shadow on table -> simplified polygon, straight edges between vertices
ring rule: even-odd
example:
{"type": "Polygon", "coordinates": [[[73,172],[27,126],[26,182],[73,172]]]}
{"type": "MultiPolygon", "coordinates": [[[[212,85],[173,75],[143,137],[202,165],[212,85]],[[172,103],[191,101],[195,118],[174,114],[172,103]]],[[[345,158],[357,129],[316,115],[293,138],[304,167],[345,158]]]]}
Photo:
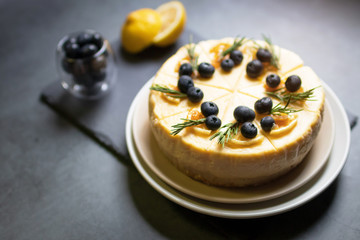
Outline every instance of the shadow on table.
{"type": "Polygon", "coordinates": [[[317,197],[306,204],[294,210],[279,215],[256,219],[226,219],[209,216],[194,212],[175,204],[163,197],[158,193],[146,182],[142,178],[134,169],[128,170],[128,183],[131,195],[135,205],[143,218],[159,232],[169,238],[175,238],[182,239],[197,236],[208,239],[222,237],[240,239],[265,239],[270,237],[274,239],[287,239],[293,237],[300,236],[319,221],[327,215],[328,210],[331,206],[336,194],[338,185],[341,180],[340,176],[322,193],[317,197]]]}
{"type": "Polygon", "coordinates": [[[135,54],[132,54],[127,52],[122,48],[120,44],[118,44],[118,50],[119,56],[121,59],[121,61],[125,61],[133,64],[140,63],[146,61],[155,61],[160,60],[162,61],[177,49],[181,46],[180,45],[175,43],[167,47],[163,47],[163,48],[152,46],[139,53],[135,54]]]}

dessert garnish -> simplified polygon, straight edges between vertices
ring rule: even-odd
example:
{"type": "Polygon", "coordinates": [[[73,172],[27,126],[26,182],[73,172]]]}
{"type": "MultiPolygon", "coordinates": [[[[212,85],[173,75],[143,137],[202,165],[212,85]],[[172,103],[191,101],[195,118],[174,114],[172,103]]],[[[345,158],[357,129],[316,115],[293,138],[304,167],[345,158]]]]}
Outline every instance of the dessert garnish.
{"type": "Polygon", "coordinates": [[[206,127],[211,130],[215,130],[219,128],[221,126],[221,122],[220,118],[219,118],[215,115],[211,115],[207,117],[206,116],[205,123],[206,127]]]}
{"type": "Polygon", "coordinates": [[[281,81],[279,76],[276,74],[271,74],[266,77],[266,82],[267,86],[269,86],[271,88],[275,88],[279,85],[281,81]]]}
{"type": "Polygon", "coordinates": [[[263,97],[255,102],[254,107],[255,111],[260,114],[269,113],[273,110],[272,109],[273,103],[271,98],[267,97],[263,97]]]}
{"type": "Polygon", "coordinates": [[[197,87],[195,87],[193,81],[191,77],[187,75],[181,75],[178,81],[178,87],[180,91],[156,84],[150,87],[150,90],[158,91],[164,93],[166,97],[167,96],[175,98],[183,98],[188,97],[189,101],[193,102],[194,103],[200,102],[204,96],[204,95],[201,89],[197,87]]]}
{"type": "Polygon", "coordinates": [[[186,98],[187,96],[187,95],[179,91],[173,89],[167,88],[169,87],[158,85],[160,84],[156,84],[152,86],[151,85],[150,90],[158,91],[163,93],[167,96],[175,98],[186,98]]]}
{"type": "Polygon", "coordinates": [[[223,59],[221,62],[221,66],[222,70],[226,72],[230,72],[234,66],[235,65],[233,60],[229,58],[230,59],[223,59]]]}
{"type": "Polygon", "coordinates": [[[261,61],[257,59],[251,61],[247,64],[246,71],[248,76],[252,78],[256,78],[260,76],[262,73],[264,67],[261,61]]]}
{"type": "Polygon", "coordinates": [[[192,35],[190,35],[189,39],[189,43],[187,49],[188,54],[191,66],[193,71],[197,70],[198,55],[197,57],[195,54],[195,52],[196,44],[192,42],[192,35]]]}
{"type": "Polygon", "coordinates": [[[233,50],[230,54],[230,59],[232,59],[233,60],[235,65],[237,65],[241,64],[241,63],[243,59],[243,55],[241,51],[237,50],[233,50]]]}
{"type": "Polygon", "coordinates": [[[279,62],[279,57],[275,52],[274,47],[270,38],[264,35],[263,36],[264,41],[268,44],[267,48],[265,48],[271,55],[270,64],[275,67],[275,68],[280,69],[279,62]]]}
{"type": "Polygon", "coordinates": [[[291,101],[292,97],[290,96],[285,106],[281,106],[281,103],[279,103],[274,107],[271,110],[270,114],[275,115],[281,115],[281,113],[285,114],[289,114],[302,111],[304,109],[295,109],[288,107],[288,106],[291,101]]]}
{"type": "Polygon", "coordinates": [[[190,87],[187,92],[186,94],[188,98],[191,102],[195,103],[199,102],[203,99],[204,95],[201,89],[197,87],[190,87]]]}
{"type": "Polygon", "coordinates": [[[235,38],[234,43],[228,48],[221,53],[221,58],[223,58],[228,54],[230,54],[229,58],[223,59],[221,61],[221,66],[222,70],[226,72],[230,72],[235,65],[240,65],[243,59],[243,55],[241,51],[237,50],[245,41],[245,37],[243,37],[239,40],[238,38],[235,38]]]}
{"type": "Polygon", "coordinates": [[[301,78],[298,76],[296,75],[292,75],[288,77],[285,83],[285,85],[286,89],[290,92],[295,92],[300,89],[301,85],[301,78]]]}
{"type": "Polygon", "coordinates": [[[237,122],[242,123],[250,121],[253,121],[255,118],[255,112],[251,109],[245,106],[239,106],[237,107],[236,107],[233,113],[234,117],[237,121],[237,122]]]}
{"type": "Polygon", "coordinates": [[[221,120],[216,116],[219,112],[218,108],[216,104],[212,102],[203,102],[201,105],[201,114],[198,115],[205,116],[205,118],[195,119],[190,119],[182,118],[180,119],[185,121],[184,122],[173,125],[172,128],[171,135],[176,135],[181,132],[184,128],[199,125],[205,123],[206,127],[211,130],[215,130],[219,128],[221,125],[221,120]]]}
{"type": "Polygon", "coordinates": [[[269,116],[265,116],[265,117],[261,119],[260,123],[262,128],[265,132],[270,132],[273,127],[274,125],[275,127],[275,121],[273,117],[269,116]]]}
{"type": "Polygon", "coordinates": [[[200,74],[200,76],[204,78],[208,78],[212,77],[213,73],[214,75],[215,70],[214,66],[209,63],[205,62],[201,62],[203,63],[200,63],[197,69],[199,74],[200,74]]]}
{"type": "Polygon", "coordinates": [[[171,126],[172,128],[172,129],[170,134],[175,136],[176,135],[180,133],[184,128],[190,127],[198,125],[205,123],[206,119],[207,118],[203,118],[196,120],[189,119],[183,118],[180,119],[184,121],[184,122],[176,124],[176,125],[171,126]]]}
{"type": "Polygon", "coordinates": [[[201,113],[206,117],[212,115],[217,115],[219,111],[219,110],[216,104],[212,102],[208,101],[207,102],[203,102],[201,105],[201,113]]]}
{"type": "Polygon", "coordinates": [[[271,62],[272,55],[268,49],[263,48],[259,48],[256,54],[257,59],[258,59],[262,62],[271,62]]]}
{"type": "Polygon", "coordinates": [[[181,64],[181,65],[179,69],[179,76],[186,75],[191,76],[193,72],[193,66],[189,63],[185,63],[181,64]]]}
{"type": "Polygon", "coordinates": [[[187,92],[189,88],[194,86],[194,83],[191,77],[187,75],[184,75],[180,76],[180,77],[178,81],[178,85],[177,85],[179,89],[182,93],[187,93],[187,92]]]}
{"type": "Polygon", "coordinates": [[[272,92],[265,92],[267,95],[278,99],[283,102],[287,102],[290,100],[291,103],[298,101],[303,101],[310,100],[308,101],[313,101],[316,99],[313,99],[314,95],[313,96],[314,92],[315,89],[321,87],[319,86],[318,86],[304,92],[294,93],[288,92],[285,88],[281,88],[276,90],[272,92]]]}
{"type": "MultiPolygon", "coordinates": [[[[240,38],[242,39],[235,38],[233,45],[232,45],[221,53],[221,56],[224,57],[228,54],[232,52],[238,48],[244,43],[245,43],[245,37],[240,38]]],[[[237,64],[240,64],[242,60],[243,59],[241,59],[240,63],[237,64]]],[[[241,53],[240,50],[239,52],[241,53]]],[[[241,55],[242,57],[242,54],[241,55]]]]}
{"type": "Polygon", "coordinates": [[[223,148],[225,144],[226,143],[238,134],[239,128],[239,123],[237,122],[233,123],[229,123],[224,125],[219,129],[225,129],[225,131],[219,131],[213,135],[211,136],[209,140],[213,140],[214,138],[218,138],[218,144],[221,144],[223,148]]]}
{"type": "Polygon", "coordinates": [[[227,129],[224,131],[219,131],[210,137],[210,141],[211,140],[215,138],[218,138],[218,143],[222,145],[223,148],[225,143],[226,143],[237,135],[239,131],[239,127],[242,122],[243,124],[241,127],[241,131],[243,136],[247,138],[254,138],[257,134],[257,129],[255,125],[251,125],[247,124],[249,123],[255,119],[255,112],[251,109],[245,106],[240,106],[236,107],[233,114],[236,121],[235,123],[229,123],[224,125],[219,129],[227,129]],[[256,132],[255,133],[254,127],[256,128],[256,132]]]}
{"type": "Polygon", "coordinates": [[[246,123],[242,124],[241,129],[240,128],[242,135],[246,138],[250,138],[248,139],[254,138],[258,135],[257,134],[258,131],[256,127],[253,123],[249,122],[244,122],[246,123]]]}

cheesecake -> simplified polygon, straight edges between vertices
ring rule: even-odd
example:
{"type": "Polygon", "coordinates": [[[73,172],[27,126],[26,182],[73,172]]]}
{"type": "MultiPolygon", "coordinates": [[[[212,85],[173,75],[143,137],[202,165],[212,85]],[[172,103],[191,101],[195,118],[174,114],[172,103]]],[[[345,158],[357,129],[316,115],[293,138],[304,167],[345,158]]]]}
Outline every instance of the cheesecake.
{"type": "Polygon", "coordinates": [[[181,97],[174,97],[172,93],[151,89],[149,97],[149,111],[150,127],[160,149],[177,169],[193,179],[211,185],[223,187],[240,187],[263,184],[287,173],[301,162],[310,150],[320,130],[324,108],[325,94],[319,78],[313,70],[304,64],[301,58],[293,52],[272,44],[268,41],[242,39],[241,44],[235,44],[239,39],[225,38],[218,40],[209,40],[183,46],[163,64],[154,77],[152,86],[159,86],[179,92],[178,84],[180,67],[186,63],[190,63],[194,66],[193,73],[189,75],[193,81],[193,85],[201,90],[203,94],[201,101],[194,101],[183,93],[181,97]],[[213,102],[218,108],[217,118],[221,120],[221,126],[233,124],[237,130],[233,135],[221,142],[216,136],[225,131],[225,127],[211,130],[201,119],[205,119],[200,106],[205,102],[213,102]],[[245,106],[255,113],[255,117],[251,121],[251,125],[256,131],[256,135],[249,137],[241,133],[243,122],[238,122],[234,117],[234,110],[239,106],[245,106]],[[272,99],[272,110],[264,113],[257,111],[254,106],[256,102],[264,97],[272,99]],[[214,70],[211,76],[203,77],[198,67],[200,63],[206,63],[212,66],[214,70]],[[175,135],[174,127],[189,120],[198,121],[197,125],[190,126],[183,129],[175,135]],[[301,84],[295,90],[288,87],[288,79],[293,76],[301,79],[301,84]],[[262,119],[267,116],[275,120],[270,131],[263,126],[262,119]],[[228,50],[241,52],[241,62],[232,61],[228,50]],[[280,82],[275,86],[270,87],[267,81],[269,75],[278,76],[280,82]],[[253,62],[261,65],[261,70],[254,75],[249,68],[253,62]],[[259,53],[259,48],[266,51],[263,58],[259,53]],[[271,59],[266,59],[266,52],[270,54],[271,59]],[[276,113],[276,107],[283,110],[276,113]],[[192,55],[188,52],[192,49],[192,55]],[[308,94],[309,98],[303,96],[308,94]]]}

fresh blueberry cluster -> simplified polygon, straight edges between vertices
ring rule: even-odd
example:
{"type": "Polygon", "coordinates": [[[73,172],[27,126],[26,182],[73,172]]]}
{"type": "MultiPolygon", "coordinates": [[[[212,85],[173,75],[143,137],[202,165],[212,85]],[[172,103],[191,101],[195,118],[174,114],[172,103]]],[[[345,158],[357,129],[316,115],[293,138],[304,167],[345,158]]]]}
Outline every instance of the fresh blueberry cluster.
{"type": "Polygon", "coordinates": [[[178,87],[181,92],[186,94],[189,100],[190,101],[194,103],[200,102],[203,99],[204,95],[201,89],[197,87],[194,86],[194,84],[193,80],[190,76],[186,75],[181,75],[178,81],[178,87]]]}
{"type": "Polygon", "coordinates": [[[84,32],[71,37],[65,41],[62,47],[64,51],[65,55],[62,61],[62,66],[64,71],[72,75],[75,82],[80,85],[90,88],[94,86],[99,82],[105,80],[106,76],[106,68],[107,64],[106,60],[107,52],[106,50],[100,54],[97,54],[102,47],[104,43],[104,41],[101,35],[97,33],[92,33],[84,32]]]}
{"type": "Polygon", "coordinates": [[[96,33],[93,34],[85,32],[81,33],[76,36],[71,37],[64,43],[63,48],[65,52],[67,58],[84,58],[93,56],[102,46],[103,44],[103,39],[100,34],[96,33]]]}
{"type": "MultiPolygon", "coordinates": [[[[255,111],[259,114],[271,114],[272,109],[273,105],[272,99],[268,97],[264,97],[264,98],[257,100],[254,105],[255,111]]],[[[270,116],[266,116],[261,119],[260,124],[263,130],[267,132],[271,131],[271,130],[275,124],[275,120],[270,116]]]]}
{"type": "Polygon", "coordinates": [[[257,135],[258,131],[256,127],[252,122],[255,118],[255,112],[251,109],[245,106],[240,106],[236,107],[233,114],[238,123],[242,123],[241,129],[240,129],[243,136],[247,138],[255,138],[257,135]]]}
{"type": "MultiPolygon", "coordinates": [[[[197,67],[197,70],[201,78],[211,78],[215,71],[215,70],[214,66],[209,63],[205,62],[201,62],[197,67]]],[[[190,63],[184,63],[180,66],[179,71],[179,75],[180,77],[184,75],[191,76],[192,76],[193,72],[194,72],[193,67],[190,63]]]]}
{"type": "Polygon", "coordinates": [[[213,130],[219,129],[221,125],[221,121],[220,118],[217,117],[217,115],[219,111],[218,106],[213,102],[203,102],[201,105],[201,113],[206,117],[205,124],[208,129],[213,130]]]}
{"type": "Polygon", "coordinates": [[[243,55],[241,51],[237,50],[234,50],[230,52],[229,57],[230,58],[226,58],[221,61],[221,66],[222,70],[226,72],[230,72],[234,66],[239,65],[240,65],[243,59],[243,55]]]}
{"type": "MultiPolygon", "coordinates": [[[[285,88],[286,86],[287,91],[291,92],[295,92],[300,89],[301,85],[302,82],[300,77],[296,75],[292,75],[288,77],[285,83],[285,88]]],[[[271,74],[266,77],[266,83],[270,88],[274,88],[278,87],[281,81],[279,76],[275,74],[271,74]]]]}
{"type": "Polygon", "coordinates": [[[256,59],[253,60],[248,63],[247,66],[246,70],[249,77],[253,78],[257,78],[258,77],[262,74],[264,67],[263,68],[263,63],[270,63],[272,58],[272,53],[267,49],[263,48],[259,48],[256,54],[256,59]]]}

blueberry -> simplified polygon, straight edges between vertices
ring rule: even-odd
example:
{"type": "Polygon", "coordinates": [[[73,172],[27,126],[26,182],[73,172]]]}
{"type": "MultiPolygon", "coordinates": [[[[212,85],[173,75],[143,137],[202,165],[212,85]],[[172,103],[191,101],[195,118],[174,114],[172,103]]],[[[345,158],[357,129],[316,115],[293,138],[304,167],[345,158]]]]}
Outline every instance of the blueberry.
{"type": "Polygon", "coordinates": [[[96,82],[99,82],[105,80],[106,76],[106,71],[99,71],[95,72],[91,72],[92,79],[96,82]]]}
{"type": "Polygon", "coordinates": [[[269,50],[262,48],[258,49],[258,50],[256,54],[257,59],[258,59],[262,62],[270,62],[272,57],[272,55],[269,51],[269,50]]]}
{"type": "Polygon", "coordinates": [[[247,71],[248,76],[252,78],[256,78],[256,77],[260,76],[263,70],[263,66],[260,60],[255,59],[247,64],[246,73],[247,71]]]}
{"type": "Polygon", "coordinates": [[[202,63],[200,63],[198,67],[198,71],[201,77],[206,78],[211,78],[215,71],[214,65],[213,67],[211,64],[204,62],[202,63]]]}
{"type": "Polygon", "coordinates": [[[234,61],[231,59],[224,59],[223,61],[222,59],[221,66],[222,70],[224,70],[226,72],[230,72],[234,66],[234,61]]]}
{"type": "Polygon", "coordinates": [[[236,107],[233,114],[235,119],[238,121],[236,122],[243,123],[249,121],[253,121],[255,118],[255,112],[251,109],[245,106],[239,106],[237,107],[236,107]]]}
{"type": "Polygon", "coordinates": [[[66,57],[71,58],[78,58],[80,55],[80,46],[76,43],[69,43],[65,45],[64,48],[66,56],[66,57]]]}
{"type": "Polygon", "coordinates": [[[193,81],[191,77],[186,75],[184,75],[180,77],[178,81],[178,86],[179,90],[183,93],[188,93],[186,92],[190,89],[189,88],[194,86],[194,85],[193,81]]]}
{"type": "Polygon", "coordinates": [[[83,61],[72,61],[71,65],[71,69],[72,73],[75,77],[84,75],[88,73],[88,69],[86,63],[85,65],[83,61]]]}
{"type": "Polygon", "coordinates": [[[94,81],[93,77],[89,74],[81,74],[83,75],[75,76],[74,77],[74,81],[78,84],[84,86],[88,88],[92,88],[94,87],[96,82],[94,81]]]}
{"type": "Polygon", "coordinates": [[[77,43],[77,41],[75,37],[72,37],[68,39],[64,42],[63,47],[63,49],[66,50],[67,45],[77,43]]]}
{"type": "Polygon", "coordinates": [[[288,77],[285,83],[286,89],[291,92],[295,92],[296,91],[300,88],[301,84],[301,80],[299,76],[295,75],[292,75],[288,77]]]}
{"type": "Polygon", "coordinates": [[[186,75],[191,76],[193,72],[193,69],[191,64],[189,63],[184,63],[180,66],[179,71],[179,76],[186,75]]]}
{"type": "Polygon", "coordinates": [[[91,62],[90,67],[91,71],[99,71],[104,69],[104,67],[105,69],[107,64],[106,57],[103,55],[101,55],[91,60],[91,62]]]}
{"type": "Polygon", "coordinates": [[[83,46],[82,46],[80,50],[81,57],[88,57],[92,56],[99,50],[97,46],[94,44],[87,44],[83,46]]]}
{"type": "Polygon", "coordinates": [[[204,95],[201,89],[196,87],[190,87],[187,92],[188,93],[186,93],[189,100],[194,103],[200,102],[203,98],[204,95]]]}
{"type": "Polygon", "coordinates": [[[210,116],[211,115],[217,115],[219,111],[218,107],[215,103],[211,102],[203,102],[201,105],[201,113],[206,117],[210,116]]]}
{"type": "Polygon", "coordinates": [[[280,77],[278,75],[274,74],[271,74],[267,76],[266,79],[266,83],[269,87],[274,88],[276,88],[280,83],[280,77]]]}
{"type": "Polygon", "coordinates": [[[219,118],[215,115],[209,115],[211,116],[207,116],[205,121],[205,125],[206,125],[208,129],[212,130],[216,130],[216,129],[220,128],[221,124],[221,122],[220,118],[219,118]]]}
{"type": "Polygon", "coordinates": [[[98,33],[96,33],[92,36],[92,40],[91,42],[96,45],[99,49],[101,48],[103,44],[103,40],[102,36],[98,33]]]}
{"type": "Polygon", "coordinates": [[[267,97],[263,97],[263,98],[256,101],[254,105],[255,111],[260,114],[266,113],[270,113],[273,105],[271,98],[267,97]]]}
{"type": "Polygon", "coordinates": [[[262,129],[267,132],[271,131],[272,127],[276,124],[275,123],[274,119],[270,116],[265,116],[267,117],[262,118],[260,122],[262,129]]]}
{"type": "Polygon", "coordinates": [[[257,133],[258,131],[256,127],[253,123],[249,122],[245,122],[241,127],[241,131],[242,135],[246,138],[253,138],[257,136],[257,133]]]}
{"type": "Polygon", "coordinates": [[[230,59],[232,59],[233,60],[235,65],[237,65],[241,64],[242,60],[243,60],[243,56],[242,52],[238,50],[235,50],[231,52],[230,55],[230,59]]]}
{"type": "Polygon", "coordinates": [[[82,33],[78,35],[77,38],[77,42],[80,46],[84,46],[86,44],[92,43],[93,35],[94,34],[86,33],[82,33]]]}

